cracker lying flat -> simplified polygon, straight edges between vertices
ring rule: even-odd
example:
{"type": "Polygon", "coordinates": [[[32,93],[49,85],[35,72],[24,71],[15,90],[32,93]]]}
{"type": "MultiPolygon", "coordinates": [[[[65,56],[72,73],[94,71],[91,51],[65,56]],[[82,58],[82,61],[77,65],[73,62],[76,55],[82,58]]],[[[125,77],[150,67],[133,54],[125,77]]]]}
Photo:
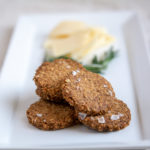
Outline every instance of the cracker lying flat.
{"type": "Polygon", "coordinates": [[[53,102],[43,100],[39,100],[31,105],[27,111],[26,114],[29,121],[32,125],[43,130],[56,130],[66,128],[70,126],[74,125],[78,122],[76,116],[75,118],[75,113],[74,109],[70,106],[65,104],[57,104],[53,102]]]}
{"type": "Polygon", "coordinates": [[[102,115],[102,114],[97,115],[93,116],[92,115],[88,115],[82,112],[76,112],[78,113],[78,117],[79,121],[83,123],[85,125],[91,128],[101,132],[110,131],[114,131],[122,129],[129,125],[131,118],[130,110],[129,109],[126,104],[121,101],[114,98],[113,97],[113,101],[112,98],[110,99],[114,102],[112,103],[110,108],[108,112],[102,115]]]}

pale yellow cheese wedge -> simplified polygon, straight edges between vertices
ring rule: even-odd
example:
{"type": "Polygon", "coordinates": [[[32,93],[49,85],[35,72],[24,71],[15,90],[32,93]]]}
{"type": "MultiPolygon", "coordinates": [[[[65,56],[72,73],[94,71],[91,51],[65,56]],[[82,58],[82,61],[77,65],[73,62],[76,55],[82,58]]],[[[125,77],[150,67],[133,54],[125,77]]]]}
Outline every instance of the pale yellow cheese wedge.
{"type": "Polygon", "coordinates": [[[52,31],[50,35],[50,37],[64,38],[73,34],[77,32],[79,32],[83,30],[85,30],[89,27],[84,23],[79,21],[64,21],[62,22],[55,27],[52,31]]]}
{"type": "Polygon", "coordinates": [[[113,37],[108,34],[105,30],[101,30],[100,28],[91,28],[92,36],[92,41],[85,46],[86,47],[82,47],[79,49],[75,49],[75,50],[71,52],[71,57],[75,59],[80,60],[84,57],[89,53],[92,51],[94,51],[98,49],[99,48],[104,47],[114,42],[116,40],[113,37]]]}
{"type": "Polygon", "coordinates": [[[91,39],[91,35],[89,34],[91,34],[89,29],[85,30],[84,30],[80,32],[73,34],[65,38],[52,38],[47,41],[46,40],[45,47],[47,50],[51,50],[51,52],[52,56],[57,57],[64,55],[65,55],[72,52],[73,50],[78,49],[79,49],[86,46],[90,41],[91,39]]]}

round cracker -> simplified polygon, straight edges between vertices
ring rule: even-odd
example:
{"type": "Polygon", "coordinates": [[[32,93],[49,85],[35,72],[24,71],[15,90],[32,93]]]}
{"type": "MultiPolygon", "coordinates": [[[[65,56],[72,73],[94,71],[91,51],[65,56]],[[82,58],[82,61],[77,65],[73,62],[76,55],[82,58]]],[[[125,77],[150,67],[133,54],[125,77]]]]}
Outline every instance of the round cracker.
{"type": "Polygon", "coordinates": [[[69,75],[65,82],[62,86],[62,91],[64,99],[72,106],[79,111],[84,112],[88,114],[97,114],[101,112],[107,111],[108,108],[107,107],[109,103],[109,100],[103,103],[101,102],[105,101],[103,98],[103,96],[107,96],[114,97],[115,95],[115,94],[111,85],[105,78],[98,74],[87,71],[83,71],[69,75]]]}
{"type": "Polygon", "coordinates": [[[84,113],[80,112],[78,112],[78,115],[77,115],[80,122],[81,122],[88,127],[89,127],[96,130],[100,132],[114,131],[122,129],[128,126],[130,122],[131,118],[130,110],[129,109],[126,104],[121,101],[114,98],[113,103],[112,102],[110,110],[106,113],[102,115],[103,114],[95,115],[97,116],[88,115],[84,113]]]}
{"type": "Polygon", "coordinates": [[[26,113],[29,123],[30,123],[34,126],[40,129],[45,130],[56,130],[66,128],[76,124],[77,122],[77,118],[75,117],[75,113],[74,109],[70,106],[66,104],[56,104],[56,103],[44,100],[39,100],[31,105],[28,109],[26,113]]]}
{"type": "Polygon", "coordinates": [[[61,86],[65,79],[67,75],[71,73],[74,70],[85,70],[82,66],[82,65],[70,59],[56,59],[55,61],[51,62],[44,62],[36,71],[36,73],[34,77],[34,80],[37,87],[36,93],[42,98],[48,100],[60,102],[64,99],[63,98],[61,88],[61,86]]]}

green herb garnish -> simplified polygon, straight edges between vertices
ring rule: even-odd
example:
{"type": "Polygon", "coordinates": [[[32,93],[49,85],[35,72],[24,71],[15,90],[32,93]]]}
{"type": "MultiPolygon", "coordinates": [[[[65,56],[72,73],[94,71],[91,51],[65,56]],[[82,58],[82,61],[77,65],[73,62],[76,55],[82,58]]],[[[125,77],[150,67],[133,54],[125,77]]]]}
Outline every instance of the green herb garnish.
{"type": "Polygon", "coordinates": [[[103,71],[107,68],[109,63],[117,56],[118,53],[119,52],[113,49],[115,48],[111,47],[109,51],[105,52],[104,56],[99,60],[98,60],[97,56],[93,56],[95,57],[93,58],[91,64],[89,65],[84,65],[85,68],[90,71],[97,73],[103,73],[103,71]]]}
{"type": "Polygon", "coordinates": [[[102,70],[104,69],[103,66],[94,64],[95,65],[90,64],[92,65],[84,65],[84,69],[85,68],[90,71],[96,73],[103,73],[102,70]]]}
{"type": "Polygon", "coordinates": [[[53,57],[47,58],[46,56],[44,61],[48,61],[51,62],[55,60],[56,59],[61,59],[59,58],[68,59],[73,59],[65,55],[57,57],[53,57]]]}
{"type": "MultiPolygon", "coordinates": [[[[107,68],[109,63],[117,56],[118,53],[119,52],[113,49],[115,48],[111,47],[109,51],[105,52],[104,55],[101,59],[98,59],[97,55],[96,57],[95,55],[91,62],[92,63],[88,65],[84,65],[85,68],[90,71],[96,73],[101,73],[101,75],[106,68],[107,68]]],[[[65,55],[64,56],[56,57],[49,58],[45,57],[45,61],[49,61],[51,62],[55,60],[56,59],[64,58],[65,59],[73,59],[65,55]]]]}

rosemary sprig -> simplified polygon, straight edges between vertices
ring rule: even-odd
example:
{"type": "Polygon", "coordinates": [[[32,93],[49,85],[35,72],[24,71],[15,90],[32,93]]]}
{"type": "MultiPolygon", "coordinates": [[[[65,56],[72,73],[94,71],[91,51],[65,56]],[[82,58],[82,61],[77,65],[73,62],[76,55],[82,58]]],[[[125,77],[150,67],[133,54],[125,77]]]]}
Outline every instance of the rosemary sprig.
{"type": "Polygon", "coordinates": [[[85,68],[90,71],[97,73],[103,73],[103,71],[107,68],[109,63],[118,55],[118,51],[114,50],[114,49],[112,46],[109,51],[105,52],[104,56],[99,60],[98,60],[97,56],[94,56],[94,57],[91,64],[89,65],[84,65],[85,68]]]}
{"type": "Polygon", "coordinates": [[[92,65],[84,65],[84,69],[85,68],[90,71],[96,73],[103,73],[102,70],[104,69],[103,66],[95,64],[90,64],[92,65]]]}
{"type": "Polygon", "coordinates": [[[56,59],[64,58],[65,59],[71,59],[71,58],[64,55],[62,56],[56,57],[52,57],[48,59],[44,60],[47,61],[51,62],[54,61],[56,59]]]}
{"type": "MultiPolygon", "coordinates": [[[[95,73],[99,73],[103,74],[103,71],[107,68],[109,63],[117,56],[118,53],[119,52],[113,49],[115,48],[111,47],[109,51],[105,52],[104,56],[100,59],[99,60],[97,56],[93,56],[95,57],[93,58],[91,64],[87,65],[84,65],[85,68],[90,71],[95,73]]],[[[65,55],[62,56],[58,57],[52,57],[47,59],[45,56],[45,61],[49,61],[51,62],[55,60],[56,59],[64,58],[65,59],[73,59],[65,55]]]]}

